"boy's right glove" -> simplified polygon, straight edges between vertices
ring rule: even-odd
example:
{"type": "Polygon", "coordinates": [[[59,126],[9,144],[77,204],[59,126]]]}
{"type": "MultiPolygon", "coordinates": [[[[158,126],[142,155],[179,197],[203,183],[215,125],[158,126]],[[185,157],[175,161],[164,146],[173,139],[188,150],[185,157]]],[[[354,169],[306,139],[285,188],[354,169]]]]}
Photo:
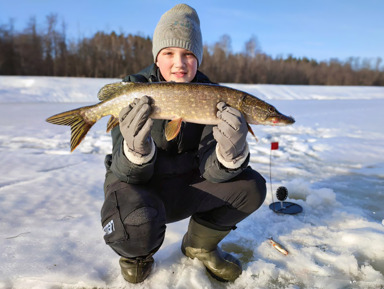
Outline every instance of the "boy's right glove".
{"type": "Polygon", "coordinates": [[[151,153],[153,142],[150,134],[153,123],[153,120],[148,116],[152,113],[152,109],[151,105],[152,101],[148,96],[142,96],[140,99],[136,98],[130,105],[122,109],[119,114],[120,130],[124,138],[126,144],[130,152],[132,152],[135,156],[140,157],[146,156],[151,153]]]}

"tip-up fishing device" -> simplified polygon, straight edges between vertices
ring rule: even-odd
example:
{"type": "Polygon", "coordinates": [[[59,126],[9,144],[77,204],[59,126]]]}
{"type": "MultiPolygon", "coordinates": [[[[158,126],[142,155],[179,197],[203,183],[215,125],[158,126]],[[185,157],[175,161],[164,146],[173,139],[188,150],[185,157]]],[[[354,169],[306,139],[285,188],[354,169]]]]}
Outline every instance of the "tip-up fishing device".
{"type": "MultiPolygon", "coordinates": [[[[294,214],[301,213],[303,210],[301,206],[297,204],[290,202],[283,202],[287,199],[288,195],[288,190],[285,186],[280,186],[276,191],[276,196],[278,200],[278,202],[274,202],[273,193],[272,196],[272,203],[268,207],[276,213],[285,214],[294,214]]],[[[271,174],[272,168],[271,170],[272,164],[272,150],[278,150],[279,146],[278,142],[272,142],[271,144],[270,157],[270,183],[271,193],[272,191],[272,172],[271,174]]]]}

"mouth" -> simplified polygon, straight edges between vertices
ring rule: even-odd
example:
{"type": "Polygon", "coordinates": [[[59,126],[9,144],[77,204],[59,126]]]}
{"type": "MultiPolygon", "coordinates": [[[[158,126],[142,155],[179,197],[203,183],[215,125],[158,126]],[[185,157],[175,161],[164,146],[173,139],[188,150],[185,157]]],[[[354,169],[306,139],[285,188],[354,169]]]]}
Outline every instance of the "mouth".
{"type": "Polygon", "coordinates": [[[272,125],[277,125],[275,126],[283,125],[281,126],[288,125],[295,123],[295,119],[293,117],[284,115],[284,114],[279,113],[276,111],[274,111],[274,112],[267,115],[266,118],[270,123],[272,125]]]}
{"type": "Polygon", "coordinates": [[[178,78],[183,78],[186,74],[187,76],[187,72],[183,71],[179,71],[172,73],[178,78]]]}
{"type": "Polygon", "coordinates": [[[295,119],[292,117],[290,116],[281,115],[277,116],[274,116],[270,118],[270,122],[271,121],[273,125],[288,125],[293,124],[295,123],[295,119]]]}

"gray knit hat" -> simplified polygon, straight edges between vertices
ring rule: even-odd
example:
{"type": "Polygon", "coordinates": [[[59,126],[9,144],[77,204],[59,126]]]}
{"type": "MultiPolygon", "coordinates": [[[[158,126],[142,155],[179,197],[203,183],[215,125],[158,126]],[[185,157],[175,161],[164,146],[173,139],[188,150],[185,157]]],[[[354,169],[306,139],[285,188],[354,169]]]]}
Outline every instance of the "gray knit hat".
{"type": "Polygon", "coordinates": [[[177,47],[186,49],[192,52],[196,57],[198,61],[198,65],[200,65],[202,61],[203,53],[202,37],[200,27],[200,21],[195,9],[185,4],[179,4],[163,14],[155,29],[153,37],[153,44],[152,51],[155,63],[156,62],[157,56],[160,51],[161,50],[168,47],[177,47]]]}

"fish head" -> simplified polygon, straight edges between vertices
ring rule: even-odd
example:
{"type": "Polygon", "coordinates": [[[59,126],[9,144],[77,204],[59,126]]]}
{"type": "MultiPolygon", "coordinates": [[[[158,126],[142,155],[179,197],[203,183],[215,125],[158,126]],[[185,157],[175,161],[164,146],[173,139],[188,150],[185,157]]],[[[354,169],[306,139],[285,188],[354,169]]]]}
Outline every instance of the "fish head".
{"type": "Polygon", "coordinates": [[[246,118],[248,123],[253,124],[264,125],[281,126],[290,125],[296,122],[293,117],[284,115],[277,110],[274,106],[267,103],[253,96],[250,96],[243,99],[242,110],[246,118]]]}
{"type": "Polygon", "coordinates": [[[290,125],[294,123],[295,123],[295,121],[293,117],[289,116],[287,116],[279,112],[274,106],[270,105],[268,106],[267,112],[264,119],[261,124],[268,125],[281,126],[290,125]]]}

